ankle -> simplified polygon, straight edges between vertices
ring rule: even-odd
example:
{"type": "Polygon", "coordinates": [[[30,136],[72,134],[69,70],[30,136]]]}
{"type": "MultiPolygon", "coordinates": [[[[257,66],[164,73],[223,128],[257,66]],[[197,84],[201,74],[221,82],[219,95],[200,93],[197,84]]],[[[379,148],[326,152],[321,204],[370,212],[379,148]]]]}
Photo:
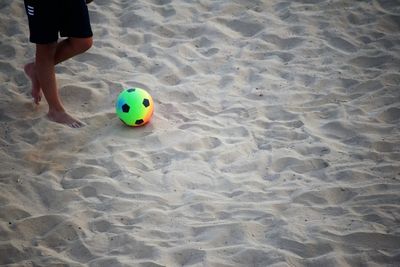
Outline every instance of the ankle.
{"type": "Polygon", "coordinates": [[[65,113],[66,113],[66,111],[63,106],[51,106],[53,107],[49,107],[49,109],[48,113],[50,114],[65,113]]]}

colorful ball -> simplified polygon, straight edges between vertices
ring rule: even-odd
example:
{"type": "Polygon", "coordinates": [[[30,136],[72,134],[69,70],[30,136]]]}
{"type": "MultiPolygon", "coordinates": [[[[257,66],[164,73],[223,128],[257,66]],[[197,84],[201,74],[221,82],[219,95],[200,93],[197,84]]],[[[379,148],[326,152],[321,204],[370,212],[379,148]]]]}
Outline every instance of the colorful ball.
{"type": "Polygon", "coordinates": [[[119,95],[116,102],[116,112],[121,121],[130,126],[141,126],[147,123],[150,119],[153,113],[154,105],[153,100],[150,94],[146,90],[139,88],[130,88],[122,91],[119,95]]]}

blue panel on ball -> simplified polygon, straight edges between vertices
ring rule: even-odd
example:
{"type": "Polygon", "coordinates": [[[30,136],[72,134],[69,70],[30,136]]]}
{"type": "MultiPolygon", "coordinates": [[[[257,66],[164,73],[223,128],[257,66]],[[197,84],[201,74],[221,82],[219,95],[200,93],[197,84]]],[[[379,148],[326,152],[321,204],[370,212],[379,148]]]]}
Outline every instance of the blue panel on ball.
{"type": "Polygon", "coordinates": [[[118,103],[117,104],[119,110],[121,110],[123,105],[125,104],[125,100],[123,99],[119,99],[118,103]]]}

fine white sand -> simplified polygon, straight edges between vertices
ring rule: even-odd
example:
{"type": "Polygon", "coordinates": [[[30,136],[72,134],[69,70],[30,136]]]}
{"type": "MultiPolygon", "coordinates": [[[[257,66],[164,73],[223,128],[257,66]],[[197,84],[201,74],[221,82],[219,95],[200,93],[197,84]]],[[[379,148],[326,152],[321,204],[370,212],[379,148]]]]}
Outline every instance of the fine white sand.
{"type": "Polygon", "coordinates": [[[94,46],[87,52],[57,66],[58,84],[66,109],[89,125],[81,129],[73,129],[46,120],[47,105],[44,99],[38,108],[32,104],[29,81],[23,71],[23,65],[33,59],[35,46],[28,41],[29,32],[23,1],[1,0],[0,8],[0,266],[83,266],[98,267],[131,266],[216,266],[220,267],[269,266],[400,266],[400,2],[396,0],[355,1],[345,0],[262,1],[252,0],[96,0],[89,6],[94,34],[94,46]],[[124,88],[135,86],[147,89],[155,99],[155,112],[150,124],[140,128],[125,127],[116,116],[114,106],[117,95],[124,88]]]}

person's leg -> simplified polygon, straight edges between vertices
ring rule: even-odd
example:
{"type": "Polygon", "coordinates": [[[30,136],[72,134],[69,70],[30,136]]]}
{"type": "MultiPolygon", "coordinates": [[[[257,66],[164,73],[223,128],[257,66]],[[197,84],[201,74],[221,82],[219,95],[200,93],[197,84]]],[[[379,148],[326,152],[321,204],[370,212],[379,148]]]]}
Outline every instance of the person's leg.
{"type": "Polygon", "coordinates": [[[36,76],[49,106],[48,116],[50,120],[60,123],[65,124],[71,127],[76,128],[83,126],[83,123],[76,119],[70,116],[65,110],[60,99],[57,87],[55,72],[55,56],[57,52],[57,43],[53,43],[49,44],[36,44],[36,58],[34,66],[35,68],[36,76]]]}
{"type": "Polygon", "coordinates": [[[42,93],[40,83],[37,77],[35,68],[35,64],[34,62],[30,62],[24,66],[24,70],[26,74],[30,79],[32,84],[31,94],[33,98],[34,103],[38,105],[42,98],[42,93]]]}
{"type": "Polygon", "coordinates": [[[91,47],[93,42],[92,37],[84,38],[77,38],[72,37],[65,39],[57,44],[57,47],[54,59],[56,65],[70,58],[82,53],[86,51],[91,47]]]}
{"type": "MultiPolygon", "coordinates": [[[[92,37],[84,38],[72,38],[74,37],[65,39],[57,44],[56,50],[54,56],[54,64],[56,65],[74,56],[82,53],[86,51],[91,47],[93,42],[92,37]]],[[[35,66],[34,62],[29,62],[31,63],[26,64],[24,68],[25,72],[31,80],[32,84],[32,92],[31,94],[34,100],[34,103],[38,105],[41,100],[42,96],[41,86],[36,74],[35,66]]]]}

